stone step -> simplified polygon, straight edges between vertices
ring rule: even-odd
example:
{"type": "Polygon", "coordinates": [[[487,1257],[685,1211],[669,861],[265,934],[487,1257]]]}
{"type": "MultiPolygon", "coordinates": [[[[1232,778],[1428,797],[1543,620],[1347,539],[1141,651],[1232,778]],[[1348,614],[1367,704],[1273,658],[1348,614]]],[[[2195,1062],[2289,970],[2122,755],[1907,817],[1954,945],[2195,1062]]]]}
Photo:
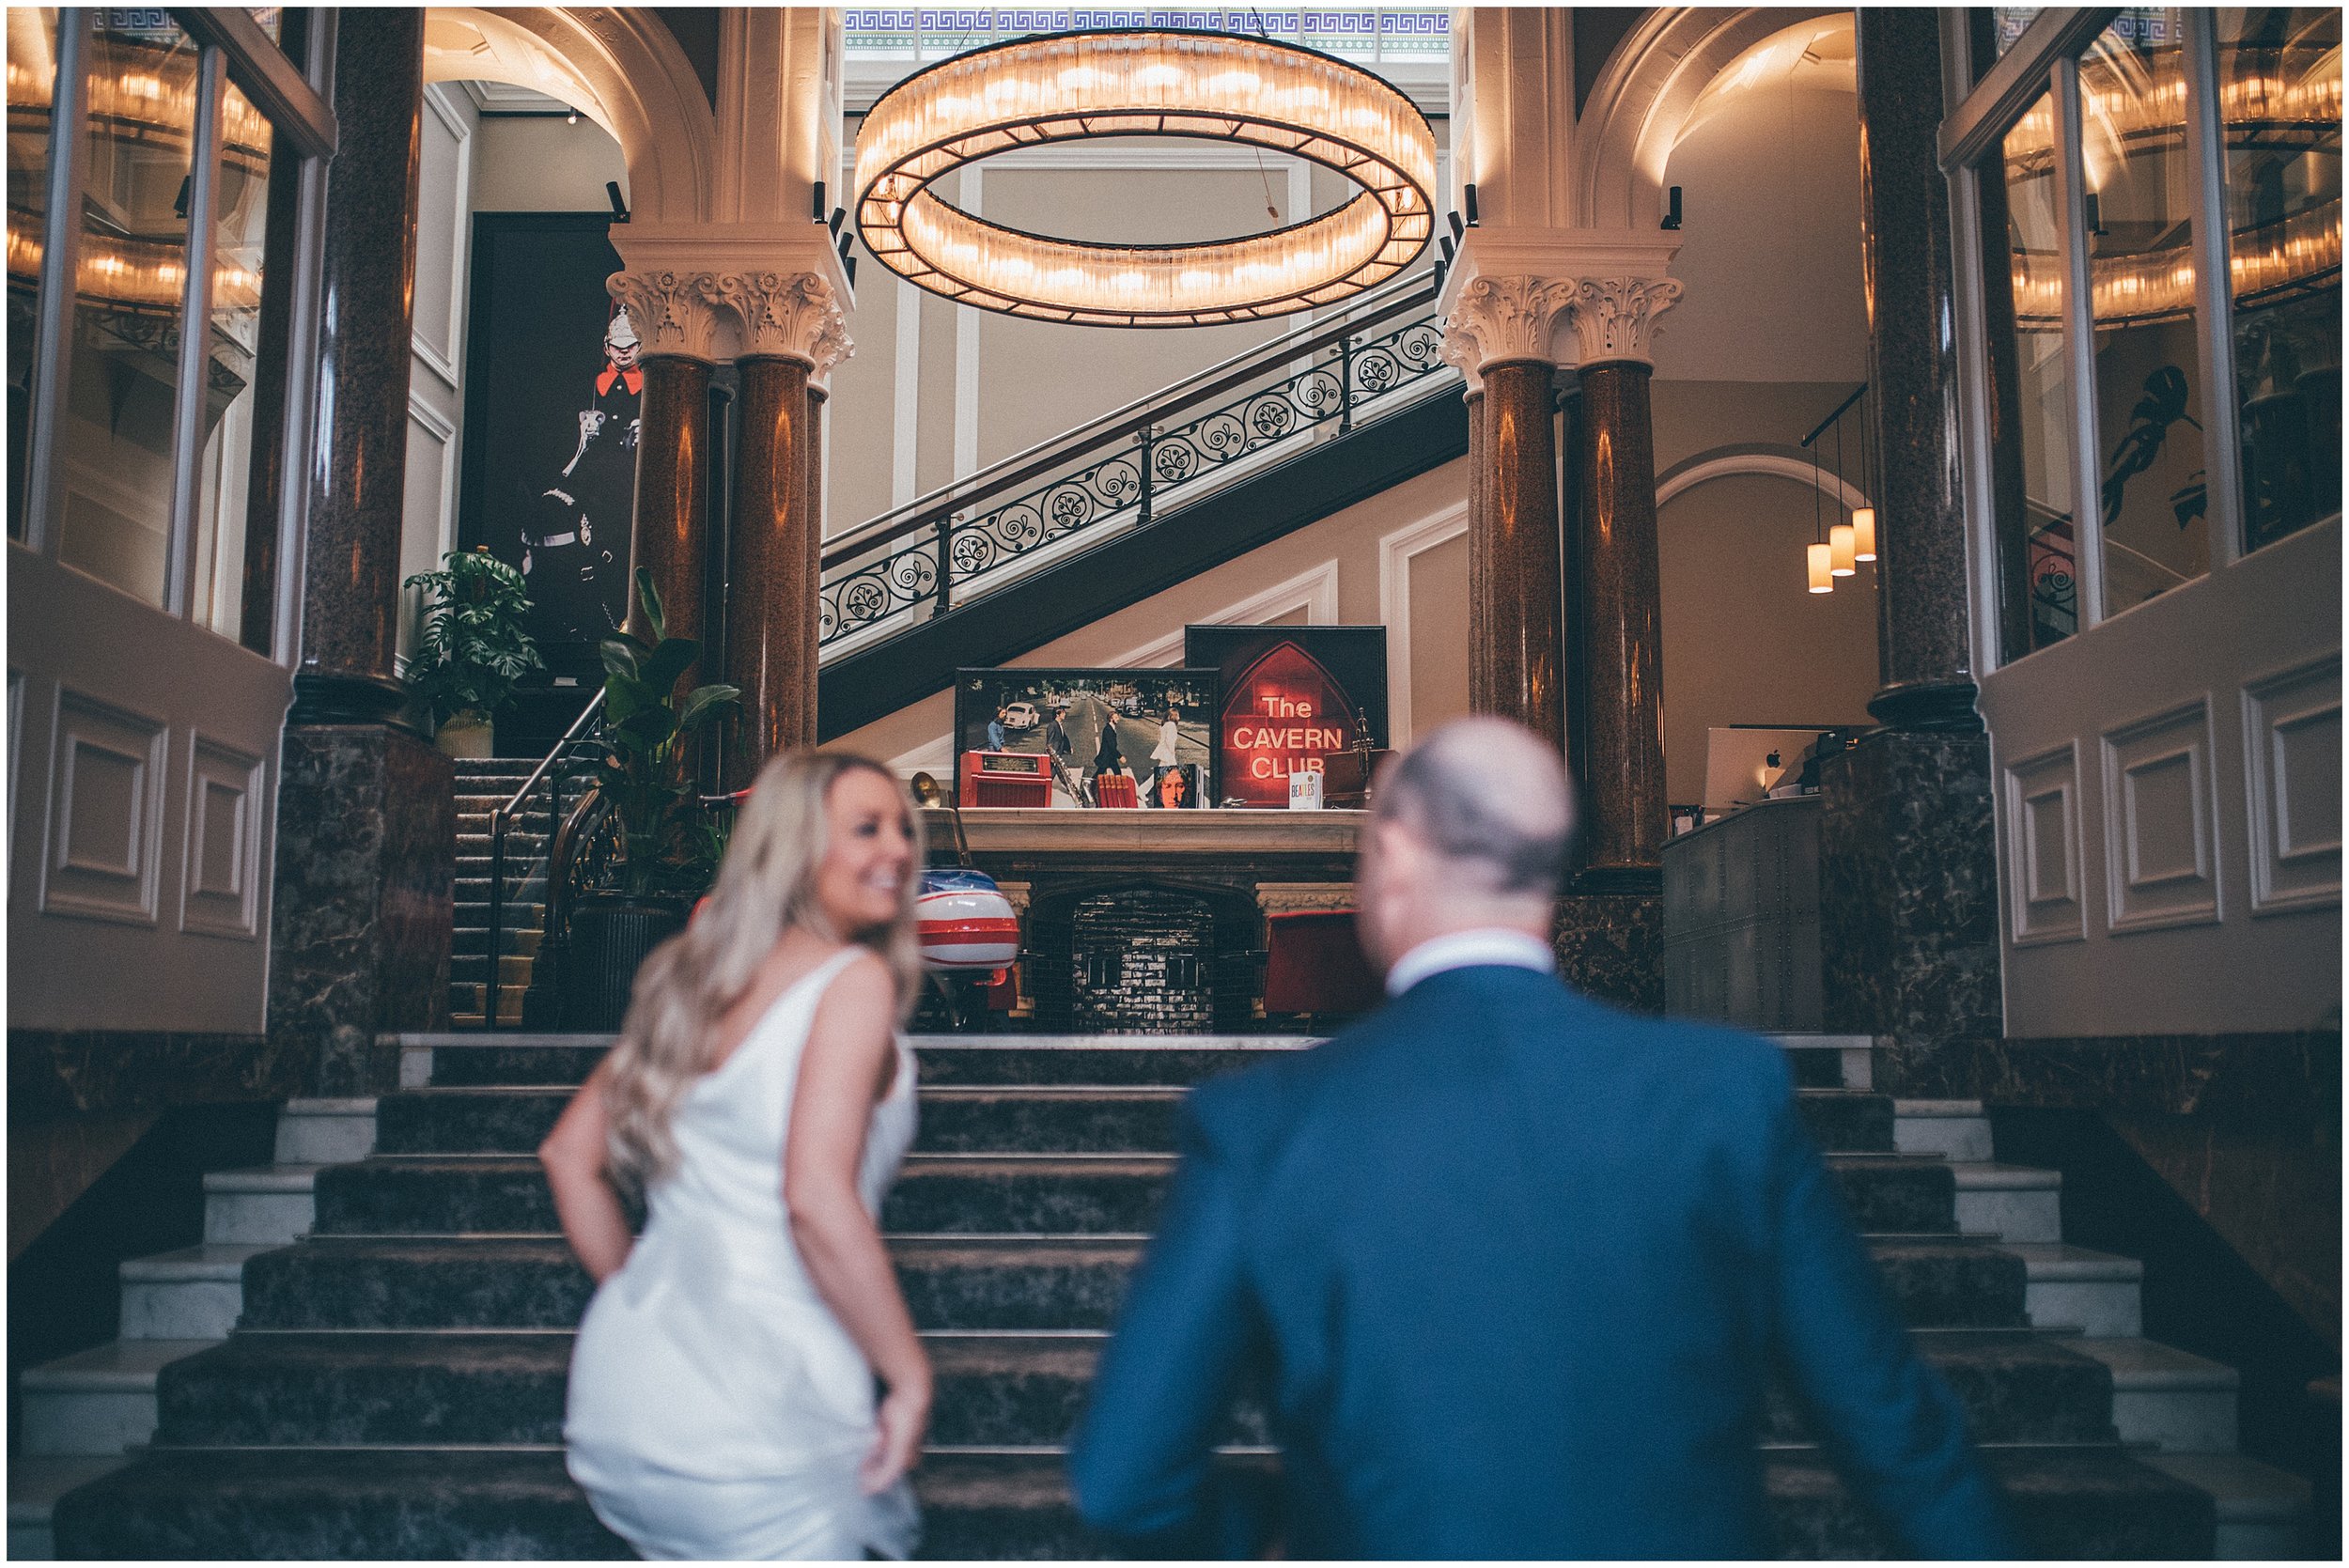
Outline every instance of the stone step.
{"type": "Polygon", "coordinates": [[[8,1501],[8,1556],[10,1560],[52,1560],[56,1558],[52,1523],[55,1502],[62,1496],[132,1462],[129,1455],[39,1457],[21,1453],[10,1456],[7,1468],[8,1501]]]}
{"type": "MultiPolygon", "coordinates": [[[[121,1559],[190,1558],[618,1559],[630,1555],[623,1544],[601,1529],[553,1451],[398,1451],[311,1449],[156,1451],[59,1498],[54,1514],[60,1555],[121,1559]]],[[[1994,1450],[1987,1461],[2011,1499],[2029,1556],[2077,1559],[2208,1557],[2216,1540],[2216,1515],[2209,1494],[2111,1449],[1994,1450]]],[[[1084,1529],[1069,1503],[1061,1454],[1031,1452],[932,1453],[916,1475],[926,1559],[1101,1559],[1117,1549],[1084,1529]]],[[[1890,1555],[1895,1546],[1818,1458],[1790,1454],[1765,1466],[1776,1555],[1808,1557],[1890,1555]]],[[[1263,1489],[1271,1483],[1270,1462],[1235,1455],[1236,1483],[1263,1489]]]]}
{"type": "MultiPolygon", "coordinates": [[[[502,940],[499,963],[499,976],[502,986],[517,986],[526,989],[531,980],[535,959],[533,955],[503,950],[506,944],[502,940]]],[[[487,964],[486,950],[470,954],[453,955],[450,963],[451,985],[470,985],[477,986],[486,979],[487,964]]]]}
{"type": "Polygon", "coordinates": [[[280,1110],[276,1126],[274,1159],[281,1164],[328,1164],[362,1159],[372,1152],[375,1139],[376,1101],[370,1098],[303,1099],[289,1099],[280,1110]]]}
{"type": "MultiPolygon", "coordinates": [[[[1171,1156],[1109,1155],[936,1154],[909,1158],[882,1211],[883,1228],[896,1233],[1012,1235],[1145,1234],[1154,1225],[1175,1163],[1171,1156]]],[[[386,1155],[318,1172],[315,1231],[321,1235],[433,1235],[554,1234],[559,1228],[545,1174],[535,1157],[500,1155],[386,1155]]],[[[1889,1155],[1827,1156],[1855,1222],[1862,1232],[1882,1234],[1954,1234],[1952,1175],[1946,1163],[1889,1155]]]]}
{"type": "Polygon", "coordinates": [[[1895,1101],[1895,1135],[1898,1151],[1912,1154],[1937,1154],[1954,1161],[1986,1162],[1995,1158],[1991,1126],[1983,1103],[1978,1100],[1937,1100],[1907,1099],[1895,1101]]]}
{"type": "MultiPolygon", "coordinates": [[[[452,1022],[461,1016],[477,1024],[483,1017],[485,986],[479,979],[452,983],[450,989],[450,1004],[452,1022]]],[[[522,1017],[523,1000],[528,989],[527,984],[505,984],[499,987],[499,1023],[506,1028],[519,1025],[522,1017]]],[[[478,1036],[449,1036],[460,1040],[478,1036]]]]}
{"type": "Polygon", "coordinates": [[[2043,1328],[2071,1328],[2097,1338],[2135,1338],[2142,1334],[2141,1296],[2143,1265],[2140,1261],[2058,1243],[2019,1243],[2000,1249],[2023,1261],[2028,1282],[2027,1306],[2032,1326],[2043,1328]]]}
{"type": "MultiPolygon", "coordinates": [[[[544,934],[538,923],[541,911],[535,906],[518,908],[508,905],[499,934],[499,951],[502,957],[515,955],[533,955],[537,954],[544,934]],[[518,924],[518,917],[527,917],[527,924],[518,924]]],[[[481,924],[460,924],[454,929],[452,954],[456,956],[486,955],[488,949],[486,908],[480,912],[481,924]]],[[[460,920],[465,911],[459,906],[460,920]]]]}
{"type": "Polygon", "coordinates": [[[2314,1519],[2312,1488],[2307,1480],[2258,1460],[2236,1454],[2158,1453],[2144,1455],[2144,1463],[2209,1496],[2215,1504],[2216,1525],[2215,1558],[2224,1560],[2285,1560],[2308,1558],[2314,1519]]]}
{"type": "Polygon", "coordinates": [[[1991,1163],[1952,1163],[1956,1192],[1956,1220],[1959,1230],[2017,1243],[2060,1243],[2062,1238],[2060,1172],[1991,1163]]]}
{"type": "MultiPolygon", "coordinates": [[[[496,1445],[560,1444],[571,1335],[567,1333],[247,1333],[163,1366],[154,1386],[161,1411],[154,1440],[170,1447],[496,1445]]],[[[1066,1440],[1082,1408],[1106,1335],[931,1335],[926,1343],[938,1379],[930,1441],[946,1448],[1052,1445],[1066,1440]]],[[[2101,1363],[2071,1353],[2067,1343],[2022,1333],[1926,1331],[1921,1349],[1966,1404],[1977,1440],[2002,1443],[2109,1443],[2109,1380],[2101,1363]]],[[[1774,1389],[1760,1440],[1778,1446],[1811,1440],[1794,1401],[1774,1389]]],[[[1238,1401],[1223,1442],[1263,1446],[1272,1439],[1260,1400],[1238,1401]]]]}
{"type": "MultiPolygon", "coordinates": [[[[1186,1091],[1178,1088],[1061,1085],[1006,1087],[932,1084],[921,1088],[917,1153],[1168,1153],[1176,1147],[1176,1118],[1186,1091]]],[[[377,1108],[377,1149],[385,1154],[534,1153],[574,1094],[569,1087],[419,1088],[383,1096],[377,1108]]],[[[1882,1152],[1891,1141],[1890,1102],[1881,1097],[1836,1090],[1805,1091],[1797,1098],[1806,1122],[1823,1147],[1835,1152],[1882,1152]]]]}
{"type": "Polygon", "coordinates": [[[2240,1374],[2233,1368],[2168,1345],[2139,1338],[2081,1337],[2067,1339],[2067,1346],[2108,1366],[2112,1379],[2114,1423],[2122,1441],[2171,1453],[2231,1454],[2237,1450],[2240,1374]]]}
{"type": "MultiPolygon", "coordinates": [[[[557,1237],[443,1238],[330,1236],[258,1254],[245,1265],[243,1329],[567,1328],[574,1326],[589,1294],[587,1279],[557,1237]]],[[[1142,1246],[1136,1239],[1109,1237],[894,1237],[890,1247],[918,1327],[1004,1331],[1107,1327],[1142,1246]]],[[[1939,1327],[2021,1327],[2026,1282],[2022,1261],[2001,1250],[1961,1240],[1875,1240],[1868,1244],[1890,1298],[1912,1325],[1939,1327]]]]}
{"type": "Polygon", "coordinates": [[[214,1340],[118,1340],[23,1371],[18,1379],[22,1406],[22,1452],[42,1456],[117,1456],[132,1445],[146,1442],[155,1429],[157,1415],[157,1372],[166,1363],[213,1346],[214,1340]]]}
{"type": "Polygon", "coordinates": [[[205,1241],[212,1243],[252,1243],[284,1245],[309,1232],[314,1212],[314,1189],[317,1172],[325,1167],[311,1163],[280,1163],[270,1166],[210,1172],[204,1176],[205,1208],[205,1241]]]}
{"type": "Polygon", "coordinates": [[[242,1272],[246,1261],[271,1245],[253,1243],[209,1243],[122,1262],[118,1266],[121,1310],[121,1338],[144,1340],[217,1340],[234,1330],[242,1309],[242,1272]]]}

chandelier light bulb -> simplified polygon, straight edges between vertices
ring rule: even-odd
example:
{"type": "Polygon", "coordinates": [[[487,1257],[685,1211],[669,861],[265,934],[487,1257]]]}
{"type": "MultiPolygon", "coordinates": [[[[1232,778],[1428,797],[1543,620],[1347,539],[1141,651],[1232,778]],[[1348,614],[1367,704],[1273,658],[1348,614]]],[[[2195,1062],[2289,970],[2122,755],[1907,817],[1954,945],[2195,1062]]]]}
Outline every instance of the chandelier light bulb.
{"type": "Polygon", "coordinates": [[[1826,543],[1812,543],[1807,547],[1807,555],[1809,578],[1808,591],[1812,594],[1825,594],[1832,592],[1830,546],[1826,543]]]}
{"type": "Polygon", "coordinates": [[[1851,515],[1851,524],[1854,540],[1854,560],[1860,562],[1873,562],[1877,559],[1875,532],[1876,519],[1875,509],[1870,505],[1855,508],[1851,515]]]}
{"type": "Polygon", "coordinates": [[[1838,523],[1828,529],[1828,546],[1830,553],[1830,574],[1835,577],[1850,577],[1856,574],[1855,530],[1851,524],[1838,523]]]}

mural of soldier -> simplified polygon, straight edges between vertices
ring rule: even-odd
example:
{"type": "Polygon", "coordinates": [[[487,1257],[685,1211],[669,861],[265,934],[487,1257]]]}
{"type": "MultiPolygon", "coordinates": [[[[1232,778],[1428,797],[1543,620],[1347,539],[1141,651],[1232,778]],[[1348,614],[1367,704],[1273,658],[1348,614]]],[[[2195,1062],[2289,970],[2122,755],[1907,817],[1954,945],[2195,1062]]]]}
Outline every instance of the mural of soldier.
{"type": "Polygon", "coordinates": [[[533,631],[543,641],[595,641],[610,634],[625,613],[625,582],[630,556],[635,465],[643,380],[641,341],[625,305],[613,310],[603,340],[605,365],[593,382],[585,405],[577,411],[577,444],[569,460],[537,497],[522,520],[520,562],[535,609],[533,631]]]}

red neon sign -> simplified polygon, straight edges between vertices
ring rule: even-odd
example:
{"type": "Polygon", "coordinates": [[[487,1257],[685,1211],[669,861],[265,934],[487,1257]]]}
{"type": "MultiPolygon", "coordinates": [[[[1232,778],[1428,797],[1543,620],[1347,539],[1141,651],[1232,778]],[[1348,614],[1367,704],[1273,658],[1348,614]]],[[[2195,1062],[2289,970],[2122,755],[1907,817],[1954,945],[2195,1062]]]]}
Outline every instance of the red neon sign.
{"type": "Polygon", "coordinates": [[[1286,805],[1289,777],[1293,771],[1324,771],[1328,754],[1350,749],[1356,742],[1353,703],[1330,671],[1294,642],[1283,641],[1268,650],[1231,683],[1224,695],[1221,712],[1220,769],[1223,796],[1252,805],[1286,805]]]}

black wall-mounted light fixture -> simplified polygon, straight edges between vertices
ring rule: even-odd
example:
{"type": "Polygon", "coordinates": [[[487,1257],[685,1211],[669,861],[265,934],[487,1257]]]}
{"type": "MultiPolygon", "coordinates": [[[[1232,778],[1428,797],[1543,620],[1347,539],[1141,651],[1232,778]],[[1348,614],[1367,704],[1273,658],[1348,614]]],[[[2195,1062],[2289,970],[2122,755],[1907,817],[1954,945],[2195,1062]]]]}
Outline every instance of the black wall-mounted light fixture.
{"type": "Polygon", "coordinates": [[[1669,188],[1667,210],[1660,225],[1663,230],[1677,231],[1683,227],[1683,188],[1676,185],[1669,188]]]}
{"type": "Polygon", "coordinates": [[[1464,236],[1465,226],[1461,214],[1455,210],[1448,214],[1448,223],[1453,239],[1456,241],[1464,236]]]}
{"type": "Polygon", "coordinates": [[[1456,251],[1454,240],[1449,236],[1440,236],[1439,241],[1443,264],[1448,266],[1455,256],[1456,251]]]}
{"type": "Polygon", "coordinates": [[[2090,235],[2106,236],[2108,232],[2101,221],[2099,194],[2092,191],[2084,194],[2084,214],[2086,230],[2090,235]]]}
{"type": "Polygon", "coordinates": [[[830,229],[835,236],[839,234],[847,215],[845,208],[835,207],[832,210],[829,222],[830,229]]]}
{"type": "Polygon", "coordinates": [[[855,238],[853,231],[843,231],[838,236],[838,251],[844,261],[848,259],[855,238]]]}
{"type": "Polygon", "coordinates": [[[1476,186],[1472,182],[1463,186],[1463,207],[1467,226],[1479,226],[1479,214],[1476,186]]]}
{"type": "Polygon", "coordinates": [[[854,288],[858,263],[855,256],[848,256],[844,257],[847,280],[851,290],[854,288]]]}
{"type": "Polygon", "coordinates": [[[812,193],[811,216],[812,221],[820,224],[826,221],[827,193],[825,181],[819,179],[814,182],[812,193]]]}
{"type": "Polygon", "coordinates": [[[604,183],[608,198],[615,222],[626,223],[630,218],[630,212],[618,182],[614,179],[604,183]]]}

